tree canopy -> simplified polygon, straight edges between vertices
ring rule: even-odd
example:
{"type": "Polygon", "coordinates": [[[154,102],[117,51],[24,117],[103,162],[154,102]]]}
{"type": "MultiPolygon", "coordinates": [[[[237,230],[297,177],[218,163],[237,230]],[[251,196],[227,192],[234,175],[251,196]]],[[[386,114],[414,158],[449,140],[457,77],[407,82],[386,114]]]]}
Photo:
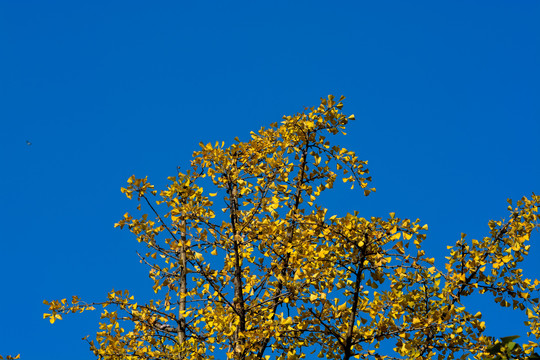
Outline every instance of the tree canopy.
{"type": "Polygon", "coordinates": [[[248,141],[237,140],[231,145],[201,143],[188,168],[169,178],[169,186],[158,192],[147,178],[129,177],[127,187],[120,189],[127,197],[137,199],[139,215],[126,214],[115,226],[129,229],[147,249],[139,258],[148,267],[156,298],[145,304],[137,302],[128,290],[110,292],[103,301],[87,302],[79,298],[45,301],[49,311],[43,316],[53,323],[64,315],[103,307],[98,333],[89,342],[91,349],[99,359],[303,359],[313,354],[328,359],[381,359],[480,358],[493,355],[494,339],[484,335],[485,326],[480,310],[465,306],[463,300],[475,294],[489,295],[499,305],[527,313],[530,340],[522,346],[516,356],[530,357],[538,346],[539,329],[538,280],[525,278],[520,265],[530,248],[528,242],[533,230],[539,227],[538,208],[540,197],[534,194],[509,204],[507,219],[490,221],[484,239],[467,239],[464,234],[450,247],[445,266],[439,269],[421,247],[429,228],[419,220],[404,219],[391,212],[388,218],[375,217],[363,218],[356,212],[340,216],[330,214],[320,196],[332,189],[336,181],[343,181],[368,196],[373,190],[366,161],[333,141],[333,135],[344,133],[346,126],[354,117],[342,113],[343,100],[328,96],[320,104],[253,133],[248,141]]]}

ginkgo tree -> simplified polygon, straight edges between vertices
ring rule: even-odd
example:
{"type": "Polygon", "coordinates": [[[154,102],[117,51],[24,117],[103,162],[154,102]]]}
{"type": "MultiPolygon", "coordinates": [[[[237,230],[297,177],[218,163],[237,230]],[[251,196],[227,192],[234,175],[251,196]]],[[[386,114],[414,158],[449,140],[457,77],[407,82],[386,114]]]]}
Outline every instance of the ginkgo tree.
{"type": "Polygon", "coordinates": [[[519,266],[530,249],[528,243],[533,230],[539,227],[538,208],[540,197],[534,194],[509,205],[507,219],[489,222],[485,238],[470,241],[464,235],[452,245],[444,268],[437,268],[421,247],[428,228],[418,220],[403,219],[392,213],[386,218],[377,217],[363,218],[356,212],[340,216],[329,214],[320,197],[341,180],[368,196],[373,190],[366,161],[333,141],[354,117],[342,113],[343,100],[329,96],[318,105],[251,134],[249,141],[236,140],[233,144],[200,144],[188,168],[169,178],[169,186],[158,192],[147,178],[131,176],[122,191],[128,198],[137,200],[139,215],[126,214],[115,226],[129,229],[146,248],[139,260],[148,266],[155,299],[141,304],[127,290],[110,292],[102,301],[86,302],[79,298],[45,301],[49,311],[43,316],[53,323],[65,314],[103,308],[99,330],[89,342],[91,350],[100,359],[301,359],[316,356],[329,359],[379,359],[482,358],[490,355],[487,348],[496,341],[484,335],[485,325],[480,311],[465,306],[463,300],[475,294],[487,294],[502,307],[509,307],[526,313],[529,338],[516,356],[530,357],[538,347],[539,327],[538,280],[525,278],[519,266]]]}

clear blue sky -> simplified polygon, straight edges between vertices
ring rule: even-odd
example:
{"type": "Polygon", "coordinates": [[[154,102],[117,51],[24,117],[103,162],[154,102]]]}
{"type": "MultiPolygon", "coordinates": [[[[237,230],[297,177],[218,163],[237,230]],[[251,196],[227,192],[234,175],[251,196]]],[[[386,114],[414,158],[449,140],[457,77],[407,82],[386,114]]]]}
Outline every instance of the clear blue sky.
{"type": "MultiPolygon", "coordinates": [[[[348,96],[343,111],[357,115],[343,143],[369,162],[377,192],[368,198],[339,192],[327,205],[336,212],[358,210],[364,215],[384,215],[395,210],[401,217],[420,218],[430,226],[425,249],[442,263],[447,248],[464,232],[475,238],[487,234],[487,220],[506,217],[506,199],[540,192],[540,1],[398,1],[342,2],[338,5],[327,1],[264,2],[182,1],[25,1],[5,0],[0,2],[0,244],[0,354],[20,354],[26,359],[54,360],[93,359],[82,337],[97,331],[96,315],[71,316],[53,325],[42,319],[42,300],[69,297],[74,294],[90,300],[101,300],[108,290],[129,288],[144,297],[151,285],[146,268],[137,262],[137,244],[127,231],[112,228],[114,223],[135,206],[118,191],[130,175],[146,176],[159,186],[181,165],[186,165],[199,142],[244,138],[253,130],[318,103],[320,97],[332,94],[348,96]]],[[[521,316],[492,306],[488,297],[471,303],[486,313],[489,334],[500,336],[523,333],[521,316]]],[[[526,274],[539,277],[540,234],[535,233],[526,274]]]]}

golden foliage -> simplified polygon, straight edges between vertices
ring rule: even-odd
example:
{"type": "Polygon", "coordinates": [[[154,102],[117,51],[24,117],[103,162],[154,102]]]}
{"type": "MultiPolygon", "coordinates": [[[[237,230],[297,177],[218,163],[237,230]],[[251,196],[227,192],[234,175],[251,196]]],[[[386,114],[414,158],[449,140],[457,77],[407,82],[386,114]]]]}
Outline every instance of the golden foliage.
{"type": "MultiPolygon", "coordinates": [[[[343,100],[330,96],[319,105],[251,134],[250,141],[238,141],[227,147],[222,143],[204,144],[194,153],[190,169],[169,178],[171,184],[158,195],[146,178],[130,177],[123,191],[130,200],[134,195],[151,213],[135,217],[127,213],[115,226],[127,227],[148,250],[140,259],[148,267],[157,299],[141,305],[127,291],[111,291],[103,302],[86,303],[77,298],[46,302],[50,311],[43,316],[53,323],[67,313],[103,308],[101,328],[89,345],[99,359],[215,359],[223,354],[232,359],[300,359],[315,348],[319,357],[330,359],[366,358],[381,359],[405,358],[410,359],[483,357],[493,340],[483,334],[485,327],[481,313],[469,311],[462,303],[463,299],[474,294],[491,294],[501,306],[526,311],[531,337],[539,339],[539,302],[533,295],[537,291],[538,281],[525,278],[519,265],[529,251],[528,240],[533,229],[539,227],[538,208],[540,197],[524,198],[508,208],[508,220],[489,222],[489,234],[481,240],[467,241],[464,235],[452,246],[444,268],[439,270],[421,248],[428,225],[391,215],[386,219],[377,217],[363,218],[356,213],[343,216],[332,215],[318,202],[322,192],[332,188],[338,177],[353,188],[356,184],[366,196],[376,189],[368,187],[371,180],[366,161],[360,160],[356,153],[331,142],[332,135],[343,133],[348,122],[355,117],[342,114],[343,100]]],[[[532,354],[538,343],[532,342],[523,347],[525,354],[532,354]]]]}

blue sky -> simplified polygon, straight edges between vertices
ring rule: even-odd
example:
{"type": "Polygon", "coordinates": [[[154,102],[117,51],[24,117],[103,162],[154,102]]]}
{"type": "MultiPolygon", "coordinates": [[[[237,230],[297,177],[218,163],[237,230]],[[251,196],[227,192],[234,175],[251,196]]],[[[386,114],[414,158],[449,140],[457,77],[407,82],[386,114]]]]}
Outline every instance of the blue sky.
{"type": "MultiPolygon", "coordinates": [[[[187,165],[199,142],[247,138],[249,132],[316,104],[326,94],[347,95],[344,111],[357,115],[342,143],[369,161],[377,193],[367,198],[340,191],[327,204],[336,213],[357,210],[364,216],[384,216],[391,211],[430,224],[425,249],[442,263],[447,247],[463,232],[477,238],[487,234],[487,220],[506,217],[506,199],[540,192],[539,136],[540,132],[540,3],[536,1],[490,1],[416,2],[386,1],[329,3],[320,1],[264,2],[22,1],[0,1],[0,212],[1,239],[0,264],[0,354],[21,354],[26,359],[93,359],[82,337],[97,330],[97,314],[71,316],[53,325],[42,319],[43,299],[59,299],[76,294],[87,299],[101,300],[109,290],[128,288],[143,296],[152,284],[136,255],[137,243],[128,232],[113,228],[113,224],[136,205],[119,192],[129,175],[146,176],[160,186],[181,165],[187,165]]],[[[471,304],[485,312],[489,334],[499,336],[523,334],[522,316],[490,305],[489,299],[478,299],[471,304]]],[[[539,277],[539,233],[534,234],[531,255],[525,264],[527,276],[539,277]]]]}

